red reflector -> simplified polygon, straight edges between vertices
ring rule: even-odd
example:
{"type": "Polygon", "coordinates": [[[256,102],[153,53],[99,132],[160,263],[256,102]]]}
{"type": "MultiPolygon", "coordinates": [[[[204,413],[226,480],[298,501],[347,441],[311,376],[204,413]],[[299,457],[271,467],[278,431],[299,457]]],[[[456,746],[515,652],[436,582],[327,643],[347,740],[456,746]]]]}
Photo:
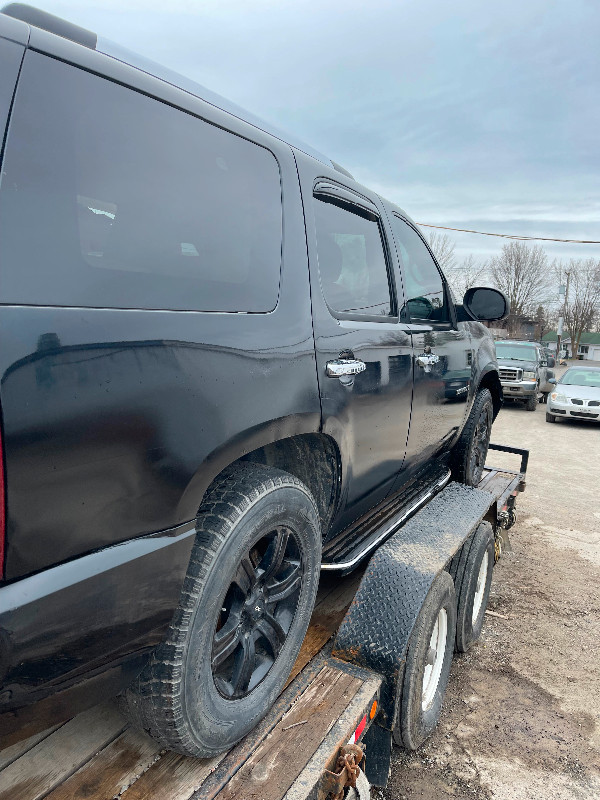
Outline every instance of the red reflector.
{"type": "Polygon", "coordinates": [[[367,716],[366,713],[360,722],[356,729],[354,733],[354,742],[357,742],[364,731],[366,726],[367,720],[367,716]]]}

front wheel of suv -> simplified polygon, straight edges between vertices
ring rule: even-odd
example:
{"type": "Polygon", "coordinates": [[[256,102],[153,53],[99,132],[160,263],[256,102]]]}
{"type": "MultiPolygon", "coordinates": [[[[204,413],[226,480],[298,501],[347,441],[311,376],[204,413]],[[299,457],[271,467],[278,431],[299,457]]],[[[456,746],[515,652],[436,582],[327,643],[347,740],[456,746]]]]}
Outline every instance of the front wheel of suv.
{"type": "Polygon", "coordinates": [[[493,416],[493,403],[491,393],[487,388],[482,388],[476,395],[470,414],[452,454],[451,465],[453,479],[469,486],[477,486],[482,476],[489,446],[493,416]]]}
{"type": "Polygon", "coordinates": [[[321,550],[321,534],[318,512],[308,488],[289,473],[255,464],[243,464],[216,481],[208,492],[197,518],[197,533],[178,608],[165,639],[138,680],[125,694],[124,705],[133,722],[143,727],[160,745],[192,757],[210,757],[231,748],[262,719],[281,692],[297,657],[309,623],[318,586],[321,550]]]}
{"type": "Polygon", "coordinates": [[[537,408],[538,403],[538,399],[537,394],[527,397],[526,404],[526,410],[528,411],[535,412],[537,408]]]}

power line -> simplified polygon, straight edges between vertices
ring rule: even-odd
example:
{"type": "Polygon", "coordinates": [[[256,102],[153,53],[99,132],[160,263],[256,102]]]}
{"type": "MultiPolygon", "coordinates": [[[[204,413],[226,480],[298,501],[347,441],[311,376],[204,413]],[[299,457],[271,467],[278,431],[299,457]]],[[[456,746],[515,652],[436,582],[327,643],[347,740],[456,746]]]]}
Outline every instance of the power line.
{"type": "Polygon", "coordinates": [[[567,239],[543,237],[512,235],[478,231],[467,229],[460,229],[449,227],[416,222],[420,226],[459,232],[463,232],[481,235],[520,240],[535,241],[546,241],[567,243],[588,244],[600,244],[600,241],[590,240],[585,240],[567,239]]]}

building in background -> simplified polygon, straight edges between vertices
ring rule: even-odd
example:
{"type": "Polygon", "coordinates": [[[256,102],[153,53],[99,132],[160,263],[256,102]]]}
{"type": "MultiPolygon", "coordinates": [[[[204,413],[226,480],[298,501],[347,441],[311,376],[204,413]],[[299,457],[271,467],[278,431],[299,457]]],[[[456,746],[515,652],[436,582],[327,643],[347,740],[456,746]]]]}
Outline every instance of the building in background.
{"type": "MultiPolygon", "coordinates": [[[[577,355],[584,360],[600,361],[600,332],[586,332],[581,334],[577,355]]],[[[556,350],[557,340],[557,335],[556,331],[550,331],[543,336],[542,342],[551,350],[556,350]]],[[[562,336],[560,348],[567,351],[567,357],[572,357],[571,337],[566,334],[562,336]]]]}

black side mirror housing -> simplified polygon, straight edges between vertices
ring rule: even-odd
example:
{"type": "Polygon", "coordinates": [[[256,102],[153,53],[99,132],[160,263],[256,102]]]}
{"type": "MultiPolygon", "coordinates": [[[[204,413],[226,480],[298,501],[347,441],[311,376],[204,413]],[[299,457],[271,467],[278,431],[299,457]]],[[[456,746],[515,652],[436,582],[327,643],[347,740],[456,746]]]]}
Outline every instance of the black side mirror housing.
{"type": "Polygon", "coordinates": [[[464,296],[462,308],[457,308],[463,313],[459,313],[459,321],[475,320],[478,321],[492,321],[504,319],[510,313],[510,306],[508,300],[504,294],[499,290],[487,287],[474,287],[467,290],[464,296]]]}
{"type": "Polygon", "coordinates": [[[548,383],[553,384],[551,385],[555,385],[557,384],[557,380],[554,378],[550,378],[549,380],[548,378],[548,383]]]}

